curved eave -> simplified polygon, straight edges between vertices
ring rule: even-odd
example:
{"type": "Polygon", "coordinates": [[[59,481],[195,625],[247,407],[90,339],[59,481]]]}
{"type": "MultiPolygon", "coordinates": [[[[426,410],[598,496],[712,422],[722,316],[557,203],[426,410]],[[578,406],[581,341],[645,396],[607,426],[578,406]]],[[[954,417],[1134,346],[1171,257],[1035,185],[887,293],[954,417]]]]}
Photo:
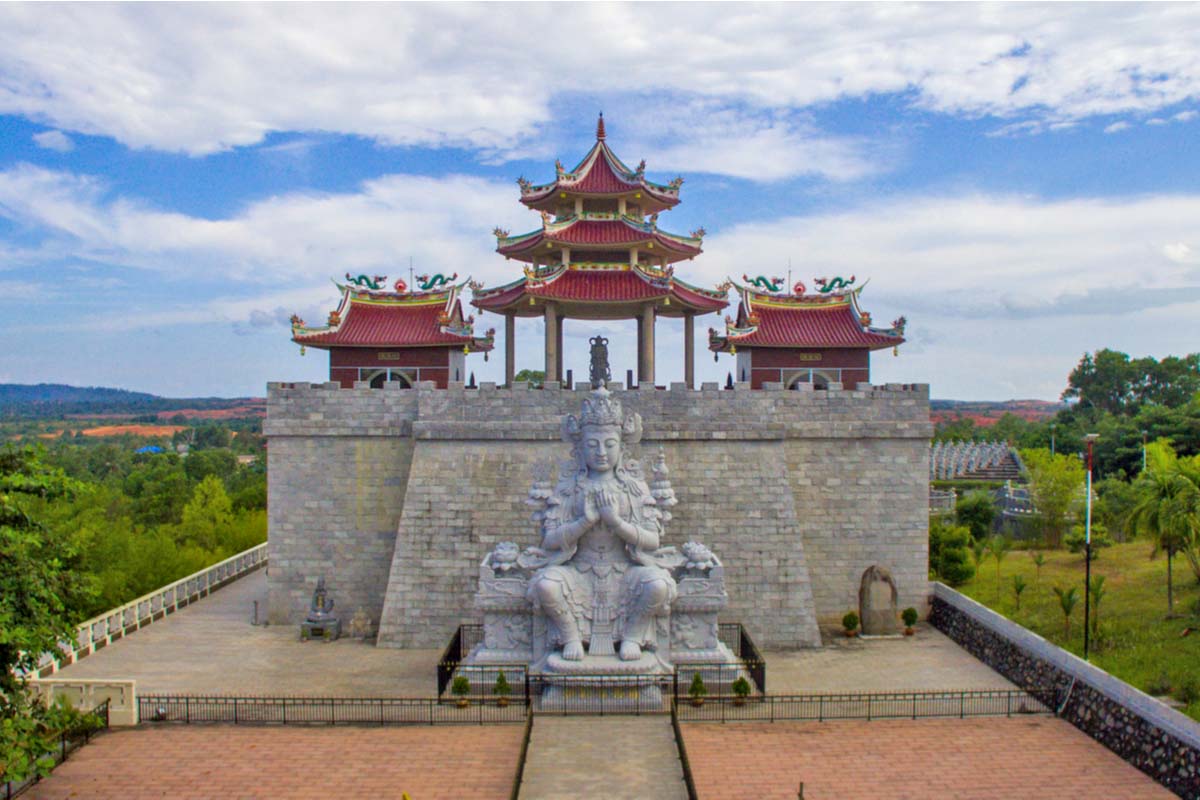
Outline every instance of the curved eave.
{"type": "Polygon", "coordinates": [[[673,261],[693,258],[702,252],[701,239],[672,234],[655,229],[647,229],[643,226],[627,219],[599,220],[573,219],[567,223],[555,223],[542,230],[503,239],[498,242],[497,252],[506,257],[531,262],[536,251],[543,248],[548,252],[563,248],[585,248],[591,250],[609,250],[618,251],[636,248],[652,253],[658,248],[674,257],[673,261]],[[631,234],[616,241],[603,241],[593,236],[581,236],[574,230],[584,225],[624,226],[631,234]],[[551,247],[542,247],[548,243],[551,247]]]}
{"type": "MultiPolygon", "coordinates": [[[[544,303],[550,301],[571,305],[613,308],[624,305],[639,308],[647,302],[655,304],[663,316],[677,316],[689,311],[700,315],[719,311],[729,304],[721,293],[697,288],[671,277],[657,277],[638,270],[587,271],[560,269],[542,279],[532,280],[528,277],[496,289],[478,292],[472,302],[479,309],[496,313],[511,313],[521,316],[539,316],[543,313],[544,303]]],[[[638,310],[631,310],[630,317],[637,316],[638,310]]]]}
{"type": "Polygon", "coordinates": [[[561,173],[553,183],[530,186],[522,190],[521,202],[532,209],[552,211],[565,194],[567,199],[578,197],[602,199],[623,197],[641,192],[656,203],[640,203],[651,213],[671,208],[679,203],[679,189],[647,181],[643,175],[632,170],[621,161],[603,139],[598,141],[572,170],[561,173]],[[604,173],[593,178],[592,174],[598,167],[604,173]]]}

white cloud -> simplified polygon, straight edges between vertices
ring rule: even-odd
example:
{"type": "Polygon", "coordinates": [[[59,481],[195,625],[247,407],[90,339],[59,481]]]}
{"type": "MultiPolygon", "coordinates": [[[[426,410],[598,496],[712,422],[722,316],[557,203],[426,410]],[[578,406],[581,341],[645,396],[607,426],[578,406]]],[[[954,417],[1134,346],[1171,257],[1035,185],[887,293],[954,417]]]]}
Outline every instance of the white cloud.
{"type": "MultiPolygon", "coordinates": [[[[1153,112],[1200,96],[1200,8],[1193,4],[1077,5],[698,5],[410,4],[360,6],[7,4],[0,11],[0,113],[20,114],[70,130],[111,136],[129,145],[202,154],[259,142],[269,131],[326,131],[364,135],[388,144],[457,145],[495,154],[523,152],[554,125],[560,99],[568,94],[650,92],[706,97],[751,121],[741,145],[781,151],[790,143],[808,144],[812,136],[796,125],[760,125],[762,111],[816,107],[839,99],[901,93],[923,110],[974,117],[988,114],[1052,127],[1095,115],[1153,112]]],[[[842,159],[842,172],[859,170],[861,156],[845,143],[818,141],[816,149],[796,156],[795,170],[825,158],[842,159]]],[[[704,138],[697,130],[678,145],[681,157],[704,138]]]]}
{"type": "Polygon", "coordinates": [[[1171,118],[1175,121],[1182,122],[1188,122],[1200,116],[1200,112],[1193,110],[1187,110],[1176,114],[1171,118]]]}
{"type": "Polygon", "coordinates": [[[57,130],[51,130],[32,135],[32,139],[41,148],[53,150],[59,152],[71,152],[74,148],[74,144],[71,138],[62,132],[57,130]]]}
{"type": "Polygon", "coordinates": [[[1172,261],[1179,264],[1189,264],[1198,262],[1192,248],[1184,242],[1173,242],[1163,246],[1162,250],[1165,256],[1172,261]]]}
{"type": "Polygon", "coordinates": [[[0,172],[0,214],[43,237],[42,247],[59,255],[160,272],[183,280],[226,278],[261,286],[281,281],[324,281],[349,271],[406,272],[410,257],[418,270],[466,269],[482,280],[499,279],[505,272],[504,262],[493,255],[494,241],[484,226],[498,224],[515,230],[532,226],[532,216],[515,202],[517,187],[472,177],[454,176],[439,179],[405,175],[385,176],[366,182],[354,193],[293,193],[262,200],[225,219],[210,220],[161,210],[123,198],[112,198],[97,179],[25,165],[0,172]]]}
{"type": "Polygon", "coordinates": [[[1154,118],[1147,119],[1145,124],[1151,126],[1162,126],[1168,124],[1168,120],[1163,118],[1153,117],[1154,118]]]}
{"type": "Polygon", "coordinates": [[[1127,130],[1132,126],[1128,121],[1118,121],[1106,126],[1102,131],[1107,134],[1111,134],[1127,130]]]}

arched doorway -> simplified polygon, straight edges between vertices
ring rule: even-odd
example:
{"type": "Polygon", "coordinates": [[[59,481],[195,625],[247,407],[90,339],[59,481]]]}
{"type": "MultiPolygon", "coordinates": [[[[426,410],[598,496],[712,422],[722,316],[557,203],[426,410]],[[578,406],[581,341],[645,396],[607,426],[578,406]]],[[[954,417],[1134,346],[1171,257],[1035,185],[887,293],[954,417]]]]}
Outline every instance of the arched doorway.
{"type": "Polygon", "coordinates": [[[412,388],[412,382],[410,377],[403,371],[399,370],[379,369],[366,374],[361,378],[369,382],[370,388],[377,389],[383,388],[385,383],[390,382],[395,382],[399,384],[399,388],[405,389],[412,388]]]}

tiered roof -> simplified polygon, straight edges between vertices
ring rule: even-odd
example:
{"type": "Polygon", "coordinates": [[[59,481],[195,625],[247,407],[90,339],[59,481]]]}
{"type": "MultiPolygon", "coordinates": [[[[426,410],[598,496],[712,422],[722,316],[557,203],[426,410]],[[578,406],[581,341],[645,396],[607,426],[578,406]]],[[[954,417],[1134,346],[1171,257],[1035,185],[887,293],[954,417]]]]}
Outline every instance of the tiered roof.
{"type": "Polygon", "coordinates": [[[719,352],[733,352],[737,348],[753,347],[879,349],[896,346],[904,342],[905,319],[901,317],[888,328],[870,327],[870,315],[859,308],[858,299],[863,287],[822,294],[807,294],[799,284],[799,292],[790,294],[761,291],[735,284],[741,297],[736,320],[727,316],[724,335],[713,329],[709,329],[710,349],[719,352]]]}
{"type": "Polygon", "coordinates": [[[473,305],[483,310],[527,316],[541,316],[545,301],[564,303],[564,313],[597,318],[624,318],[632,315],[631,303],[653,302],[659,315],[707,313],[725,308],[728,285],[705,290],[675,277],[673,264],[701,255],[703,228],[684,236],[659,229],[657,221],[658,212],[678,205],[681,177],[666,185],[646,181],[644,161],[631,171],[608,147],[602,114],[597,124],[596,143],[573,170],[567,171],[558,163],[554,182],[536,186],[520,178],[522,204],[542,212],[542,228],[514,236],[497,228],[497,253],[533,265],[520,280],[492,289],[473,284],[473,305]]]}
{"type": "MultiPolygon", "coordinates": [[[[484,337],[475,337],[473,329],[474,316],[464,318],[460,297],[464,283],[430,291],[408,291],[402,281],[397,281],[396,291],[368,288],[364,286],[336,284],[343,295],[336,311],[331,312],[325,326],[308,326],[297,316],[292,317],[292,339],[302,346],[326,349],[337,347],[428,347],[451,346],[465,348],[466,352],[490,351],[493,347],[494,330],[489,330],[484,337]]],[[[373,283],[382,284],[386,279],[380,276],[373,283]]]]}
{"type": "Polygon", "coordinates": [[[634,197],[648,214],[671,208],[679,203],[679,190],[684,180],[678,177],[666,185],[646,181],[644,160],[635,170],[627,167],[607,145],[602,113],[597,124],[595,145],[571,171],[564,170],[560,162],[556,162],[556,179],[551,183],[534,185],[523,179],[518,180],[521,187],[521,202],[532,209],[553,212],[562,201],[579,196],[598,198],[634,197]]]}
{"type": "Polygon", "coordinates": [[[678,315],[685,312],[706,313],[722,310],[727,304],[726,295],[728,288],[704,289],[680,280],[671,271],[659,272],[628,266],[620,270],[594,270],[560,267],[555,270],[534,272],[527,269],[525,277],[506,285],[489,289],[475,288],[472,304],[481,309],[498,313],[513,313],[519,316],[540,316],[542,312],[537,305],[538,301],[552,300],[567,303],[578,303],[592,305],[595,316],[604,316],[604,306],[609,305],[615,318],[627,315],[627,305],[632,302],[660,301],[657,312],[661,315],[678,315]]]}

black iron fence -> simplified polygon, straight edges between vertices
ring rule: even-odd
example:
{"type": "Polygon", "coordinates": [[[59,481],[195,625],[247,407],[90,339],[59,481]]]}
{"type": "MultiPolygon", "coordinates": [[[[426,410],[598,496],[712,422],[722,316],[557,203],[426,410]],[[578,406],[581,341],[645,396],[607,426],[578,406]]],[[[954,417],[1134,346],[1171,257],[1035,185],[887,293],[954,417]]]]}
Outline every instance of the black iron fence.
{"type": "Polygon", "coordinates": [[[483,641],[483,626],[478,624],[465,624],[457,628],[439,660],[437,666],[437,691],[440,698],[449,687],[452,679],[462,660],[466,658],[472,648],[483,641]]]}
{"type": "MultiPolygon", "coordinates": [[[[66,760],[71,753],[88,743],[92,737],[109,728],[110,701],[106,700],[83,715],[84,721],[77,732],[63,732],[58,735],[55,748],[45,755],[53,757],[55,767],[66,760]]],[[[37,775],[21,781],[12,781],[3,783],[3,797],[7,800],[18,797],[41,779],[37,775]]],[[[0,773],[4,765],[0,764],[0,773]]]]}
{"type": "Polygon", "coordinates": [[[433,698],[343,698],[238,696],[145,695],[138,697],[140,723],[217,723],[305,725],[417,725],[520,723],[525,721],[527,705],[523,693],[513,697],[464,697],[444,700],[433,698]]]}
{"type": "Polygon", "coordinates": [[[763,695],[743,698],[729,695],[709,696],[695,700],[685,697],[676,698],[678,718],[686,722],[867,720],[937,718],[959,718],[1054,713],[1056,691],[992,690],[968,690],[970,691],[818,694],[802,695],[763,695]]]}

